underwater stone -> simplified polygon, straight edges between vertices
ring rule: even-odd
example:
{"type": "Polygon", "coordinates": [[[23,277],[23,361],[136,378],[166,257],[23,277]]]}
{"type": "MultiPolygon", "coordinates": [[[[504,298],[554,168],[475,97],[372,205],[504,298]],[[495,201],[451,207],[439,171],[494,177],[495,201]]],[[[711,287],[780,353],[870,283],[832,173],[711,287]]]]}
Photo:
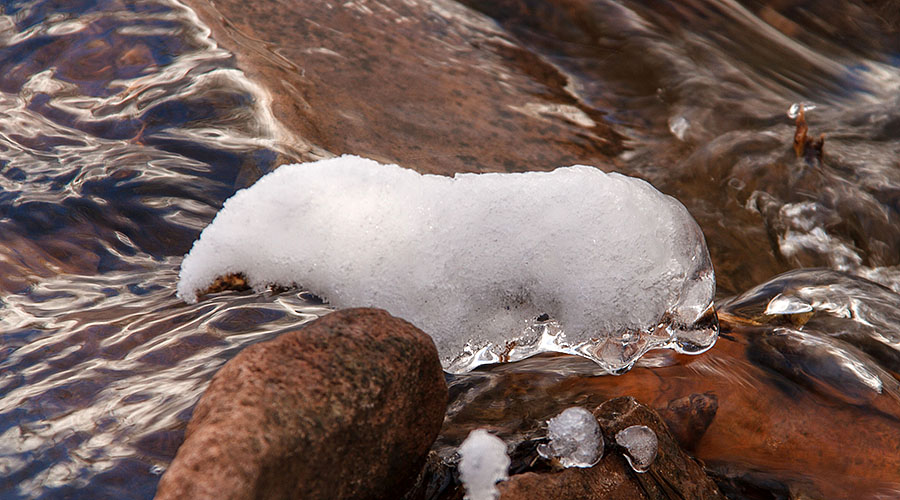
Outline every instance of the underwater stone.
{"type": "Polygon", "coordinates": [[[558,460],[563,467],[590,467],[596,464],[602,456],[604,444],[603,437],[597,420],[591,412],[581,407],[573,407],[567,409],[548,421],[548,432],[549,442],[538,447],[538,453],[545,458],[558,460]]]}
{"type": "Polygon", "coordinates": [[[702,232],[682,204],[641,180],[583,165],[553,171],[510,174],[459,174],[454,177],[427,175],[350,155],[312,163],[282,166],[228,200],[182,262],[177,294],[190,303],[221,275],[240,274],[258,291],[270,285],[301,286],[338,307],[379,307],[408,320],[433,336],[446,371],[463,372],[482,364],[522,359],[549,350],[586,356],[611,373],[627,370],[641,355],[653,348],[666,347],[689,353],[699,353],[713,345],[718,331],[712,304],[716,283],[702,232]],[[550,321],[535,322],[546,314],[550,321]]]}

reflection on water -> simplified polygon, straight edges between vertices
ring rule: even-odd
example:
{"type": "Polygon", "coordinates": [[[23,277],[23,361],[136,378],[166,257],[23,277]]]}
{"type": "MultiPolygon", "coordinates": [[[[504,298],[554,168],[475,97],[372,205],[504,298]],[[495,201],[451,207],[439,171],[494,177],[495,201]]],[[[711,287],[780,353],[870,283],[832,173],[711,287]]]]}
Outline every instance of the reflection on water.
{"type": "Polygon", "coordinates": [[[540,170],[582,162],[643,177],[684,202],[704,230],[716,270],[723,335],[716,347],[702,356],[654,355],[622,377],[596,377],[583,360],[551,355],[452,378],[449,415],[436,449],[444,455],[474,427],[489,426],[511,443],[536,438],[542,422],[574,404],[587,406],[624,393],[666,411],[696,394],[716,403],[715,415],[701,433],[682,432],[684,444],[733,497],[888,497],[898,495],[900,306],[900,105],[900,16],[893,2],[768,2],[717,0],[679,2],[514,0],[301,2],[286,10],[281,1],[113,0],[66,2],[0,1],[0,498],[149,498],[178,445],[193,405],[215,370],[242,348],[323,315],[328,309],[295,291],[271,294],[223,293],[189,307],[173,297],[181,257],[228,196],[282,162],[351,152],[431,172],[540,170]],[[795,124],[786,114],[793,103],[805,103],[811,136],[826,135],[823,158],[798,158],[791,147],[795,124]]]}
{"type": "Polygon", "coordinates": [[[294,294],[213,298],[196,307],[186,308],[169,289],[177,276],[177,266],[167,261],[151,272],[115,272],[96,277],[64,275],[42,281],[23,295],[7,297],[4,306],[0,384],[0,413],[3,417],[0,433],[3,491],[29,496],[42,491],[62,497],[80,492],[88,496],[91,490],[120,498],[117,488],[127,488],[125,497],[151,497],[160,474],[176,451],[192,408],[215,371],[243,347],[325,314],[328,310],[294,294]]]}
{"type": "Polygon", "coordinates": [[[0,221],[5,246],[1,284],[4,290],[20,292],[33,282],[31,275],[47,276],[61,271],[93,274],[145,265],[152,259],[183,253],[226,196],[274,166],[276,156],[287,149],[279,140],[285,137],[266,107],[263,91],[233,67],[233,56],[215,45],[191,11],[168,2],[87,2],[62,9],[54,2],[14,2],[3,7],[4,45],[0,51],[0,150],[2,154],[0,221]]]}

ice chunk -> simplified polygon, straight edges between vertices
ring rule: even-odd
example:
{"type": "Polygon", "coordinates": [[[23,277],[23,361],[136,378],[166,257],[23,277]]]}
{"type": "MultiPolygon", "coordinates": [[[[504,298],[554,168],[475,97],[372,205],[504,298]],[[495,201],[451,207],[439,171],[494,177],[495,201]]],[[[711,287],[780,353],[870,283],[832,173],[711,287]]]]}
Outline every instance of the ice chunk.
{"type": "Polygon", "coordinates": [[[447,371],[462,372],[484,363],[518,360],[548,350],[581,354],[614,373],[625,370],[648,349],[667,346],[683,352],[701,352],[713,344],[717,332],[713,309],[714,277],[703,235],[682,204],[661,193],[644,181],[582,165],[552,171],[509,174],[460,174],[453,177],[430,175],[349,155],[312,163],[282,166],[228,200],[182,262],[177,294],[190,303],[219,276],[241,272],[258,291],[271,284],[301,286],[339,307],[377,306],[408,320],[433,336],[447,371]],[[552,318],[535,326],[535,317],[552,318]]]}
{"type": "Polygon", "coordinates": [[[669,119],[668,123],[670,132],[678,138],[679,140],[684,141],[687,132],[690,127],[690,124],[686,118],[682,116],[673,117],[669,119]]]}
{"type": "Polygon", "coordinates": [[[770,300],[764,312],[767,315],[787,315],[811,313],[814,310],[811,304],[800,298],[789,295],[778,294],[770,300]]]}
{"type": "Polygon", "coordinates": [[[502,440],[482,429],[476,429],[470,433],[459,449],[460,460],[458,465],[460,478],[465,488],[467,500],[493,500],[499,496],[496,486],[497,482],[506,479],[510,462],[508,457],[506,444],[502,440]]]}
{"type": "Polygon", "coordinates": [[[625,457],[632,469],[637,472],[642,473],[647,471],[657,455],[658,451],[658,440],[657,436],[653,430],[646,426],[640,425],[635,425],[624,429],[616,434],[615,439],[617,444],[626,449],[625,457]]]}
{"type": "Polygon", "coordinates": [[[603,452],[604,442],[598,421],[591,412],[581,407],[573,407],[567,409],[548,421],[548,432],[549,442],[538,447],[538,453],[543,457],[556,459],[565,467],[591,467],[599,461],[603,452]]]}
{"type": "Polygon", "coordinates": [[[801,110],[806,112],[814,110],[817,106],[814,104],[805,102],[803,103],[792,103],[792,104],[787,111],[788,118],[793,119],[797,118],[800,114],[801,110]]]}

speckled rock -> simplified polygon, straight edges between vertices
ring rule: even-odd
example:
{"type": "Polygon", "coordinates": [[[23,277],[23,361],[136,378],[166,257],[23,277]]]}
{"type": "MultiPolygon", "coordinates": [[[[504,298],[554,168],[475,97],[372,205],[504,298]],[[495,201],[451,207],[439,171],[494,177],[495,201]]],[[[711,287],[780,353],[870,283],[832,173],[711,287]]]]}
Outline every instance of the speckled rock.
{"type": "Polygon", "coordinates": [[[299,330],[288,332],[273,340],[248,347],[218,372],[195,409],[183,444],[159,484],[156,499],[372,499],[400,497],[416,477],[441,426],[447,399],[447,390],[436,349],[430,337],[407,322],[376,309],[349,309],[328,314],[299,330]]]}

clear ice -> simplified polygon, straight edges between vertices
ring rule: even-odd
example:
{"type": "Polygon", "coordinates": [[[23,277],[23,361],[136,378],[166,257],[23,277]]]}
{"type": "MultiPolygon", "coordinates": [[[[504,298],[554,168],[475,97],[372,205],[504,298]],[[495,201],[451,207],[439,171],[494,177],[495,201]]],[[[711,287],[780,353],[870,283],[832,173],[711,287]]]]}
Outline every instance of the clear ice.
{"type": "Polygon", "coordinates": [[[460,478],[466,491],[465,500],[493,500],[500,496],[495,483],[507,479],[510,462],[506,445],[502,440],[482,429],[476,429],[470,433],[460,446],[459,451],[460,459],[458,467],[460,478]]]}
{"type": "Polygon", "coordinates": [[[556,459],[563,467],[591,467],[599,461],[603,454],[604,444],[602,433],[597,420],[591,412],[581,407],[570,407],[548,421],[548,433],[549,443],[538,446],[538,453],[543,457],[549,459],[556,459]]]}
{"type": "Polygon", "coordinates": [[[380,307],[414,324],[433,336],[446,371],[460,373],[486,363],[518,360],[546,351],[573,353],[595,360],[606,372],[624,372],[646,351],[664,346],[688,353],[702,352],[714,343],[718,330],[712,305],[715,281],[704,237],[685,207],[644,181],[586,166],[562,167],[551,172],[489,174],[427,175],[351,155],[321,161],[280,167],[229,199],[183,260],[177,294],[190,303],[218,277],[241,272],[257,291],[270,285],[301,286],[338,307],[380,307]]]}
{"type": "Polygon", "coordinates": [[[799,116],[801,109],[806,112],[814,110],[817,106],[813,104],[805,102],[803,103],[793,103],[787,111],[788,118],[793,119],[797,118],[799,116]]]}
{"type": "Polygon", "coordinates": [[[653,430],[646,426],[640,425],[635,425],[624,429],[616,434],[615,439],[617,444],[625,449],[625,457],[629,464],[635,472],[643,473],[647,471],[657,456],[658,450],[658,440],[657,436],[653,430]]]}
{"type": "Polygon", "coordinates": [[[770,300],[764,312],[767,315],[788,315],[808,313],[815,311],[811,304],[799,298],[788,295],[779,294],[770,300]]]}

